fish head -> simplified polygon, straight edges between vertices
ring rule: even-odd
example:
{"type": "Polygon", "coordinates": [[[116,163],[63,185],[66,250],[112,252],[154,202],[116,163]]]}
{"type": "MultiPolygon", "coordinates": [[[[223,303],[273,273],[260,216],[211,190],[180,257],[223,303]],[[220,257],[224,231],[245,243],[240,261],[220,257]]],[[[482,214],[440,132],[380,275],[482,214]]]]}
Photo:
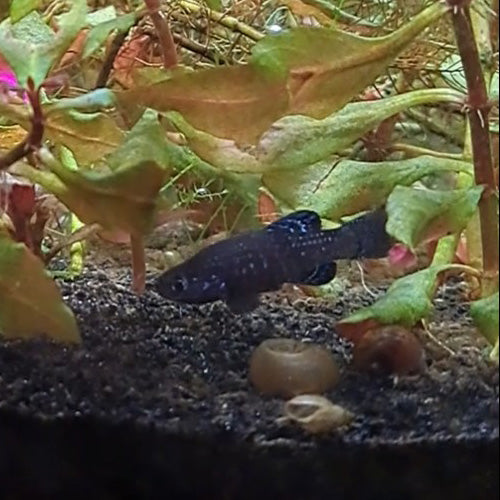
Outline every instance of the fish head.
{"type": "Polygon", "coordinates": [[[226,286],[225,281],[216,272],[201,272],[186,265],[181,264],[167,271],[158,277],[155,283],[155,287],[159,294],[170,300],[187,303],[206,303],[225,298],[226,286]]]}

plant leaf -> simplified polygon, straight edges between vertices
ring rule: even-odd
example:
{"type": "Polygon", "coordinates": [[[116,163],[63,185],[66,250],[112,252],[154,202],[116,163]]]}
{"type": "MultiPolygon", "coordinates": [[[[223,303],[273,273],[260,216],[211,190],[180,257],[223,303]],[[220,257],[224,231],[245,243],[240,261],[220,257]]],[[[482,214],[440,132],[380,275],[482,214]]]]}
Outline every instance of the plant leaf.
{"type": "Polygon", "coordinates": [[[429,156],[421,156],[400,161],[389,161],[376,163],[342,160],[332,164],[332,161],[325,161],[303,168],[295,169],[293,177],[287,169],[271,171],[263,175],[263,184],[276,198],[294,209],[303,208],[316,211],[321,217],[338,220],[343,216],[353,214],[382,205],[389,195],[397,185],[410,185],[423,177],[433,173],[446,171],[471,172],[471,163],[429,156]]]}
{"type": "Polygon", "coordinates": [[[337,323],[336,327],[344,337],[356,343],[367,330],[377,326],[395,324],[411,328],[419,321],[426,318],[432,310],[432,297],[434,293],[438,274],[448,269],[451,265],[440,265],[427,268],[399,279],[394,282],[383,297],[372,305],[358,311],[337,323]]]}
{"type": "Polygon", "coordinates": [[[28,76],[32,78],[36,88],[43,82],[52,66],[66,51],[74,39],[86,23],[87,6],[85,0],[73,0],[71,10],[66,14],[60,16],[59,31],[48,41],[37,43],[24,40],[16,37],[14,27],[9,20],[5,20],[0,26],[0,50],[5,59],[14,71],[21,86],[26,86],[28,76]]]}
{"type": "MultiPolygon", "coordinates": [[[[269,130],[264,133],[259,141],[255,155],[264,166],[263,169],[289,169],[312,164],[318,161],[330,158],[332,154],[337,153],[350,146],[384,120],[413,106],[443,102],[452,102],[457,103],[463,101],[463,95],[452,90],[446,89],[425,89],[406,93],[391,97],[372,101],[356,102],[348,104],[338,112],[320,120],[300,115],[286,116],[274,123],[269,130]]],[[[196,150],[197,154],[204,158],[200,151],[196,150]]]]}
{"type": "Polygon", "coordinates": [[[38,7],[42,0],[12,0],[10,6],[10,19],[12,23],[16,23],[25,16],[38,7]]]}
{"type": "Polygon", "coordinates": [[[448,234],[461,232],[477,209],[477,205],[484,188],[478,185],[472,188],[443,191],[439,190],[418,189],[402,186],[396,186],[388,198],[386,207],[388,215],[387,232],[413,249],[421,242],[431,239],[437,239],[448,234]]]}
{"type": "Polygon", "coordinates": [[[346,104],[385,70],[391,61],[406,47],[413,41],[416,35],[448,11],[445,4],[434,3],[390,35],[378,38],[361,37],[335,29],[303,27],[293,29],[283,33],[266,37],[255,45],[252,51],[251,63],[256,66],[266,68],[274,72],[288,73],[288,86],[291,96],[289,113],[304,114],[318,118],[323,118],[346,104]]]}
{"type": "Polygon", "coordinates": [[[499,335],[499,292],[496,293],[488,297],[472,302],[470,308],[470,312],[474,322],[482,335],[486,338],[491,345],[498,343],[499,335]]]}
{"type": "Polygon", "coordinates": [[[116,30],[119,32],[123,32],[128,30],[135,22],[136,16],[133,12],[113,18],[95,25],[92,27],[87,35],[84,46],[82,55],[82,59],[84,59],[95,53],[104,42],[112,31],[116,30]]]}
{"type": "Polygon", "coordinates": [[[287,116],[277,121],[264,133],[256,146],[250,149],[246,148],[242,149],[233,141],[217,137],[195,128],[178,113],[167,113],[167,117],[176,128],[184,134],[190,148],[204,160],[224,170],[239,172],[264,172],[274,169],[290,169],[305,166],[327,158],[349,146],[385,119],[412,106],[444,101],[462,102],[463,95],[451,90],[441,89],[424,89],[376,101],[352,103],[345,106],[341,111],[321,120],[299,115],[287,116]]]}
{"type": "MultiPolygon", "coordinates": [[[[69,109],[57,109],[52,103],[43,107],[46,117],[44,124],[44,136],[57,144],[65,146],[72,151],[79,163],[83,165],[94,162],[114,150],[123,140],[124,134],[112,117],[104,113],[83,113],[69,109]]],[[[29,110],[25,106],[4,104],[0,103],[0,112],[26,129],[31,127],[29,110]]],[[[90,105],[97,104],[90,98],[85,101],[83,97],[76,105],[86,102],[90,105]]]]}
{"type": "Polygon", "coordinates": [[[41,261],[36,257],[21,243],[14,242],[0,228],[0,334],[7,338],[30,338],[41,334],[45,334],[52,339],[63,342],[80,342],[80,337],[76,321],[71,311],[64,303],[58,288],[45,270],[41,261]]]}
{"type": "Polygon", "coordinates": [[[73,170],[63,166],[46,149],[41,149],[39,153],[42,160],[52,171],[37,170],[25,164],[16,164],[13,171],[40,185],[57,196],[83,222],[87,224],[99,223],[104,229],[119,229],[133,235],[140,235],[151,229],[158,194],[168,175],[167,171],[156,163],[147,160],[107,173],[91,171],[73,170]]]}
{"type": "Polygon", "coordinates": [[[268,77],[263,73],[248,65],[229,67],[219,67],[187,72],[174,72],[169,78],[162,82],[116,93],[117,101],[123,105],[140,105],[160,111],[178,111],[196,128],[207,131],[216,136],[231,138],[242,143],[255,141],[266,128],[287,110],[288,96],[285,79],[268,77]]]}

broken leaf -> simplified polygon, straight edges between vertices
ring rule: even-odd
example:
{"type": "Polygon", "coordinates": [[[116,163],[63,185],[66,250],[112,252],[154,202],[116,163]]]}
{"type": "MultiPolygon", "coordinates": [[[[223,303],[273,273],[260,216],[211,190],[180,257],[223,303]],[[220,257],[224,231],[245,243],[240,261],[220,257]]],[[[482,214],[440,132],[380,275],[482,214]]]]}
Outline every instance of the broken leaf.
{"type": "Polygon", "coordinates": [[[63,342],[80,342],[80,337],[76,321],[71,311],[64,303],[58,288],[45,270],[41,260],[33,255],[24,244],[13,242],[0,227],[0,335],[9,338],[30,338],[41,334],[45,334],[52,339],[63,342]]]}
{"type": "Polygon", "coordinates": [[[471,165],[466,162],[429,156],[420,157],[398,161],[389,161],[376,163],[342,160],[336,162],[326,161],[295,170],[292,176],[288,170],[270,171],[263,176],[263,182],[267,189],[279,200],[296,209],[300,207],[316,211],[322,217],[338,221],[342,216],[354,214],[382,205],[397,185],[410,185],[423,177],[433,173],[446,171],[471,172],[471,165]]]}
{"type": "Polygon", "coordinates": [[[496,293],[488,297],[472,302],[470,308],[470,312],[474,322],[482,335],[486,338],[491,345],[498,343],[499,335],[499,292],[496,293]]]}
{"type": "Polygon", "coordinates": [[[398,240],[404,243],[413,249],[421,242],[431,239],[437,239],[448,234],[461,232],[475,212],[483,190],[482,186],[476,186],[472,188],[443,191],[439,190],[417,189],[404,186],[396,186],[387,200],[387,210],[388,216],[387,231],[398,240]]]}
{"type": "Polygon", "coordinates": [[[410,328],[429,315],[432,310],[432,299],[436,286],[436,281],[438,274],[448,269],[451,265],[440,265],[427,268],[399,279],[394,282],[383,297],[372,305],[358,311],[337,323],[336,327],[343,336],[356,344],[366,331],[381,325],[400,325],[410,328]]]}

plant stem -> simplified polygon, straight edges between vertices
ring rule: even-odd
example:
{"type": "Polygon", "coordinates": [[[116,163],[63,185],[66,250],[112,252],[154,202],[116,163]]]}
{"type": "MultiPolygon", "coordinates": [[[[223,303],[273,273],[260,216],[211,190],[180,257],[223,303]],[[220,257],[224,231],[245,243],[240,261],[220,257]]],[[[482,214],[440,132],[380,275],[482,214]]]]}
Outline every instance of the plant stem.
{"type": "Polygon", "coordinates": [[[488,121],[490,106],[480,59],[474,36],[470,14],[469,1],[459,0],[449,0],[456,41],[463,65],[468,91],[469,121],[471,132],[471,141],[476,184],[485,186],[485,191],[479,203],[484,276],[482,293],[484,297],[493,292],[497,286],[499,250],[496,190],[492,160],[488,121]]]}
{"type": "Polygon", "coordinates": [[[176,46],[173,37],[169,24],[160,8],[160,0],[145,0],[146,5],[152,22],[155,28],[159,40],[159,44],[161,49],[164,68],[167,69],[176,66],[178,62],[176,46]]]}
{"type": "Polygon", "coordinates": [[[250,26],[242,22],[235,18],[213,10],[207,9],[205,5],[198,4],[188,0],[181,0],[179,3],[180,7],[193,13],[203,12],[212,20],[234,31],[238,31],[249,38],[257,41],[263,38],[264,34],[254,29],[250,26]]]}

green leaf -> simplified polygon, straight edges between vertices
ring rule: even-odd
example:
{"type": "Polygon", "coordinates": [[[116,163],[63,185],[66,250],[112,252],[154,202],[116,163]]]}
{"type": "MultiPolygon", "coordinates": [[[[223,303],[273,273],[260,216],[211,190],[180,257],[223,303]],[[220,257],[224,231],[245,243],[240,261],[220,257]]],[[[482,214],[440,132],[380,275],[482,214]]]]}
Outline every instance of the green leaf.
{"type": "Polygon", "coordinates": [[[71,311],[64,303],[58,288],[45,270],[41,261],[28,250],[24,244],[15,242],[8,237],[5,232],[0,229],[0,335],[9,338],[30,338],[41,334],[45,334],[52,339],[63,342],[81,342],[76,321],[71,311]]]}
{"type": "Polygon", "coordinates": [[[384,72],[392,60],[413,41],[419,33],[447,12],[447,6],[435,3],[408,21],[399,29],[387,36],[366,38],[331,28],[303,27],[292,29],[276,35],[267,36],[256,44],[252,50],[251,64],[275,74],[288,74],[288,88],[291,95],[289,113],[304,114],[318,118],[322,118],[339,109],[375,80],[377,76],[384,72]]]}
{"type": "Polygon", "coordinates": [[[116,13],[116,9],[114,5],[108,5],[108,6],[92,11],[87,14],[87,22],[90,27],[93,27],[106,22],[113,20],[117,17],[116,13]]]}
{"type": "Polygon", "coordinates": [[[437,239],[448,234],[461,232],[475,212],[483,190],[482,186],[476,186],[472,188],[443,191],[411,188],[403,186],[396,186],[388,198],[386,207],[388,215],[387,231],[398,240],[413,249],[421,242],[427,239],[437,239]]]}
{"type": "Polygon", "coordinates": [[[412,106],[444,101],[461,102],[464,97],[452,90],[426,89],[375,101],[351,103],[345,106],[341,111],[321,120],[299,115],[287,116],[277,121],[262,136],[255,148],[240,148],[232,140],[220,138],[195,128],[178,113],[169,112],[167,116],[174,126],[185,135],[189,147],[204,160],[224,170],[239,172],[266,172],[273,169],[291,169],[309,165],[327,158],[351,145],[385,119],[412,106]]]}
{"type": "Polygon", "coordinates": [[[399,279],[394,282],[383,297],[372,305],[358,311],[337,323],[337,327],[344,336],[354,341],[361,336],[361,332],[364,332],[367,322],[370,326],[396,324],[411,328],[419,321],[426,318],[432,310],[432,297],[435,291],[437,275],[447,269],[451,265],[441,265],[427,268],[399,279]]]}
{"type": "Polygon", "coordinates": [[[50,69],[66,51],[74,39],[86,23],[86,16],[87,6],[85,0],[74,0],[70,11],[60,17],[59,31],[49,39],[38,43],[17,37],[15,26],[8,20],[3,21],[0,26],[0,49],[3,56],[16,74],[19,84],[26,87],[27,78],[31,76],[37,88],[44,80],[50,69]]]}
{"type": "Polygon", "coordinates": [[[499,292],[496,293],[488,297],[471,303],[470,312],[475,324],[481,333],[488,341],[492,345],[498,344],[499,334],[499,292]]]}
{"type": "Polygon", "coordinates": [[[20,163],[13,168],[14,172],[27,178],[32,182],[37,183],[60,199],[81,221],[87,224],[97,223],[107,230],[119,229],[129,234],[139,236],[147,232],[151,227],[159,193],[167,177],[167,170],[155,163],[147,160],[117,169],[110,173],[90,171],[73,170],[61,165],[47,150],[42,149],[39,153],[41,159],[52,171],[42,171],[20,163]]]}
{"type": "Polygon", "coordinates": [[[223,7],[222,2],[221,0],[205,0],[205,1],[207,5],[210,9],[218,11],[222,11],[223,7]]]}
{"type": "MultiPolygon", "coordinates": [[[[318,161],[326,159],[350,146],[367,133],[372,130],[384,120],[413,106],[443,102],[451,102],[458,103],[463,101],[463,95],[449,89],[423,89],[383,99],[364,102],[355,102],[347,105],[338,112],[320,120],[300,115],[286,116],[274,123],[269,130],[263,134],[257,146],[255,155],[264,166],[264,170],[275,169],[289,169],[312,164],[318,161]]],[[[206,154],[202,154],[199,150],[195,150],[202,158],[206,159],[206,154]]],[[[213,159],[212,163],[217,164],[213,159]]]]}
{"type": "Polygon", "coordinates": [[[52,102],[44,107],[45,114],[49,115],[54,109],[59,111],[68,109],[89,112],[97,111],[103,108],[113,107],[116,104],[113,92],[106,88],[99,88],[76,97],[60,99],[52,102]]]}
{"type": "Polygon", "coordinates": [[[10,7],[10,18],[12,23],[15,23],[37,8],[41,4],[41,0],[12,0],[10,7]]]}
{"type": "Polygon", "coordinates": [[[83,59],[88,57],[94,53],[105,41],[111,32],[115,30],[119,32],[127,31],[135,23],[136,17],[135,13],[130,13],[99,23],[92,27],[87,35],[83,50],[82,57],[83,59]]]}
{"type": "Polygon", "coordinates": [[[410,185],[423,177],[437,172],[452,171],[472,173],[472,165],[466,162],[429,156],[420,157],[399,161],[390,161],[374,163],[345,160],[320,162],[304,168],[296,169],[292,175],[285,169],[267,172],[263,177],[263,184],[279,201],[294,209],[302,208],[316,211],[321,217],[337,220],[346,215],[354,214],[382,205],[397,185],[410,185]]]}

